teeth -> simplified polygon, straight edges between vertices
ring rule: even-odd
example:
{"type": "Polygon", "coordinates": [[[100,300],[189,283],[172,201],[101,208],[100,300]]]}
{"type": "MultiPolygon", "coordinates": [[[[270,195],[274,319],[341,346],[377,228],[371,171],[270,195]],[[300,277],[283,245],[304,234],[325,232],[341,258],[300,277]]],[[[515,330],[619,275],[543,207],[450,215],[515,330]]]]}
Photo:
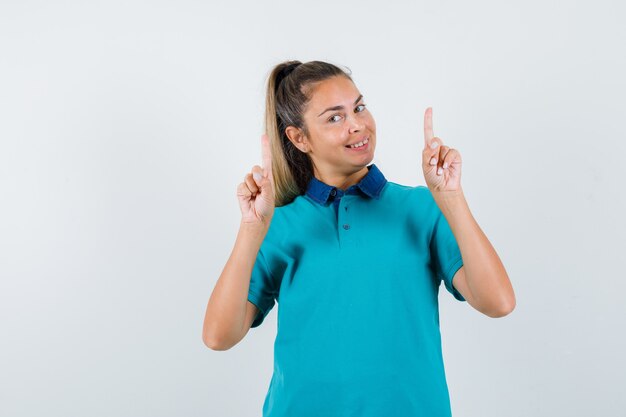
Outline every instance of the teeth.
{"type": "Polygon", "coordinates": [[[370,138],[366,138],[366,139],[358,143],[353,145],[349,145],[350,148],[357,148],[362,146],[367,143],[368,143],[369,139],[370,138]]]}

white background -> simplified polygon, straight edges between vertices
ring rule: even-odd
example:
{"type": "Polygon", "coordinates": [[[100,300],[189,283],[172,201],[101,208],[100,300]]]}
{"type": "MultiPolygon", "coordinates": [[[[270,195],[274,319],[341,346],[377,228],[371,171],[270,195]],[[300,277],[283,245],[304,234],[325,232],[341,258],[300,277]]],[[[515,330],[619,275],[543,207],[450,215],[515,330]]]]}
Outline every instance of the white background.
{"type": "Polygon", "coordinates": [[[258,416],[271,378],[277,307],[233,349],[213,352],[200,339],[206,303],[232,248],[241,216],[235,193],[246,172],[261,161],[260,145],[266,77],[273,66],[286,59],[323,60],[348,67],[378,125],[375,162],[389,180],[406,185],[425,184],[420,165],[425,107],[433,106],[435,134],[463,155],[462,183],[471,211],[504,262],[516,292],[517,306],[511,315],[496,320],[483,315],[440,288],[441,327],[446,370],[454,417],[619,416],[625,408],[624,261],[625,209],[624,180],[626,64],[625,7],[618,1],[333,2],[254,1],[217,5],[207,1],[142,1],[41,2],[4,0],[0,7],[0,416],[258,416]]]}

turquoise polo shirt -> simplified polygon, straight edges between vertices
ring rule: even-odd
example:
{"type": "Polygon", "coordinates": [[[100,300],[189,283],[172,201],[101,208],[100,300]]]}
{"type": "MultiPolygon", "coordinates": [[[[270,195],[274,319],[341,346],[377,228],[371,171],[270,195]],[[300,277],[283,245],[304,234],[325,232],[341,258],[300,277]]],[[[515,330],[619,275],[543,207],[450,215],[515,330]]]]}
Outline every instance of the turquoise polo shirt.
{"type": "Polygon", "coordinates": [[[449,225],[427,187],[401,185],[387,180],[375,164],[370,164],[366,176],[345,191],[312,178],[305,193],[296,197],[291,203],[276,208],[270,226],[258,253],[251,276],[248,299],[260,309],[251,327],[258,327],[277,301],[278,305],[273,373],[263,406],[263,417],[379,417],[384,416],[451,417],[451,408],[442,355],[438,305],[438,291],[442,280],[447,291],[460,301],[466,301],[452,285],[453,274],[463,265],[461,253],[449,225]]]}

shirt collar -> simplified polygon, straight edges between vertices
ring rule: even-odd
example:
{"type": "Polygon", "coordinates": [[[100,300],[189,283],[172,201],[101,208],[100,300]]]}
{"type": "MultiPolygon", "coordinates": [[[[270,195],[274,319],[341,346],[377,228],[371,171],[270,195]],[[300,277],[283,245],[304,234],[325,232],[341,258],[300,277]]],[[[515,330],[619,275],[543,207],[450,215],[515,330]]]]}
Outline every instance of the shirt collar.
{"type": "Polygon", "coordinates": [[[305,193],[315,201],[321,204],[325,204],[334,197],[335,198],[339,197],[345,194],[353,193],[357,193],[357,190],[361,190],[367,197],[378,199],[381,191],[387,180],[379,169],[375,164],[367,165],[368,172],[357,184],[353,185],[344,191],[336,187],[327,184],[319,180],[314,176],[310,179],[305,193]],[[334,194],[332,193],[334,189],[334,194]]]}

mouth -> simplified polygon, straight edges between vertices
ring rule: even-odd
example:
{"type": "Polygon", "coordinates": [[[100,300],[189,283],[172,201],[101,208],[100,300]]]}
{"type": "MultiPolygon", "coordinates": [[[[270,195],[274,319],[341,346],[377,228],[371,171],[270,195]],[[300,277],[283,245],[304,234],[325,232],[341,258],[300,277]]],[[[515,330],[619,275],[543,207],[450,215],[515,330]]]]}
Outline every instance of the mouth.
{"type": "Polygon", "coordinates": [[[369,136],[364,139],[356,143],[349,145],[344,146],[349,149],[356,150],[360,150],[368,148],[369,138],[369,136]]]}

